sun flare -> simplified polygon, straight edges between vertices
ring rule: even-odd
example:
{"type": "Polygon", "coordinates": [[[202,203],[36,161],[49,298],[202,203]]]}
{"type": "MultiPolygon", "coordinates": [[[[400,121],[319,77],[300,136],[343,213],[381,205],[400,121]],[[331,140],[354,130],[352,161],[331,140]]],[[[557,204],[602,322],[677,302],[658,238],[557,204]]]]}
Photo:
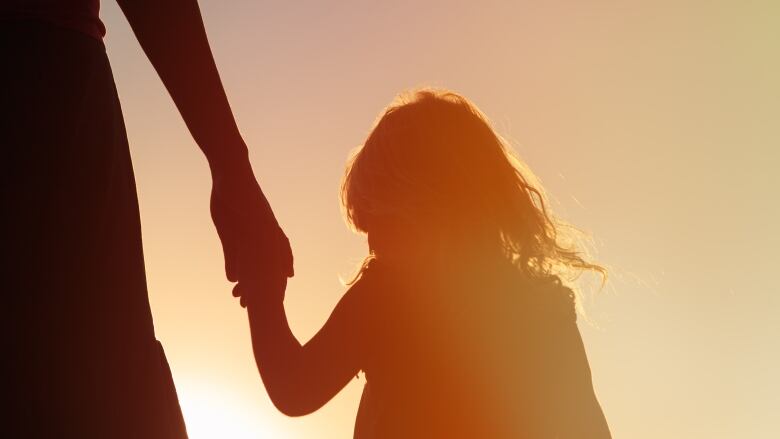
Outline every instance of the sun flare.
{"type": "Polygon", "coordinates": [[[238,395],[213,389],[203,385],[194,383],[182,383],[178,386],[178,391],[180,402],[190,439],[202,439],[225,438],[238,439],[281,438],[279,432],[274,429],[267,420],[254,411],[248,403],[238,395]]]}

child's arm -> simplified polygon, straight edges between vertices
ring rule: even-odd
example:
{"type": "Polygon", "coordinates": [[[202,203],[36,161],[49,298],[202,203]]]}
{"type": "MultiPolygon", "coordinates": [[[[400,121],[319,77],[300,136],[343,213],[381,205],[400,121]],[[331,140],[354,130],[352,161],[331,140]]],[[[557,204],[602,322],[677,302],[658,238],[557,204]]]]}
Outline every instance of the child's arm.
{"type": "Polygon", "coordinates": [[[247,307],[255,359],[264,384],[274,405],[287,416],[302,416],[317,410],[339,392],[359,372],[359,337],[363,332],[357,318],[361,313],[356,302],[360,281],[345,294],[339,302],[326,323],[312,339],[304,345],[300,344],[291,331],[286,317],[282,299],[269,296],[259,297],[249,302],[247,307]]]}

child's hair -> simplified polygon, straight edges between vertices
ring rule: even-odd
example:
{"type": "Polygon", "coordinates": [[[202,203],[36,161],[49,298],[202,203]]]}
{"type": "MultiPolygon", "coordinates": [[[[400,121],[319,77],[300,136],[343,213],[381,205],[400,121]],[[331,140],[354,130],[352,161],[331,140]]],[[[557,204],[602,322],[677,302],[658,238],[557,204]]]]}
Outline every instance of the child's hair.
{"type": "Polygon", "coordinates": [[[574,239],[576,230],[556,219],[548,210],[543,193],[532,174],[494,131],[481,111],[463,96],[447,90],[422,89],[400,95],[383,113],[362,147],[358,148],[347,165],[340,194],[346,220],[356,231],[370,234],[390,223],[410,227],[423,234],[441,234],[443,230],[458,230],[453,235],[473,234],[494,237],[508,259],[529,278],[575,279],[582,271],[596,271],[605,277],[606,269],[586,260],[574,239]]]}

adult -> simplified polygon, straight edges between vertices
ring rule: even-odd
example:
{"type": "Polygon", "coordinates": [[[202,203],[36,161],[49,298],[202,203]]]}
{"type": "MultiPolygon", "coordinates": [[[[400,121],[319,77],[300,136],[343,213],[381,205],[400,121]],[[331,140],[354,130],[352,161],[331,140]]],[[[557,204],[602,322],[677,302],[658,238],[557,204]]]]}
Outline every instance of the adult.
{"type": "MultiPolygon", "coordinates": [[[[3,429],[14,437],[107,438],[184,438],[186,432],[165,356],[155,336],[146,287],[136,190],[121,110],[102,38],[106,31],[98,16],[99,0],[5,0],[0,7],[0,52],[3,57],[0,84],[2,166],[3,248],[5,252],[3,340],[5,376],[3,429]]],[[[260,289],[283,283],[293,274],[291,249],[253,175],[247,149],[234,120],[212,56],[196,0],[118,0],[142,48],[171,95],[193,137],[206,156],[212,174],[211,212],[224,249],[227,279],[254,284],[260,289]]]]}

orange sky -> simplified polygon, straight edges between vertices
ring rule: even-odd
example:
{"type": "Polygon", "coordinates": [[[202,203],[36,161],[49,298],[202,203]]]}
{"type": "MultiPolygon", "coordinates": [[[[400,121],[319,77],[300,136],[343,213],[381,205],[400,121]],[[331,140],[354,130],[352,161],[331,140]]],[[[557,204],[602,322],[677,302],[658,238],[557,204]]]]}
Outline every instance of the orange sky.
{"type": "MultiPolygon", "coordinates": [[[[779,438],[776,410],[780,407],[780,328],[776,262],[780,152],[780,55],[780,7],[774,2],[679,1],[503,2],[266,2],[201,0],[206,25],[223,80],[261,182],[294,246],[297,275],[288,288],[286,305],[294,332],[303,340],[314,334],[344,290],[339,277],[348,278],[366,252],[365,240],[348,232],[340,216],[336,192],[347,153],[364,139],[379,111],[402,89],[420,85],[448,86],[475,100],[545,184],[557,213],[595,235],[600,260],[614,269],[607,292],[587,304],[593,324],[581,323],[597,391],[615,438],[779,438]]],[[[108,29],[106,41],[124,109],[138,183],[151,302],[158,336],[166,347],[192,439],[215,437],[350,438],[362,382],[357,380],[319,412],[297,420],[276,413],[265,394],[253,363],[245,313],[236,303],[223,276],[220,248],[208,214],[208,168],[114,3],[105,2],[102,15],[108,29]]]]}

